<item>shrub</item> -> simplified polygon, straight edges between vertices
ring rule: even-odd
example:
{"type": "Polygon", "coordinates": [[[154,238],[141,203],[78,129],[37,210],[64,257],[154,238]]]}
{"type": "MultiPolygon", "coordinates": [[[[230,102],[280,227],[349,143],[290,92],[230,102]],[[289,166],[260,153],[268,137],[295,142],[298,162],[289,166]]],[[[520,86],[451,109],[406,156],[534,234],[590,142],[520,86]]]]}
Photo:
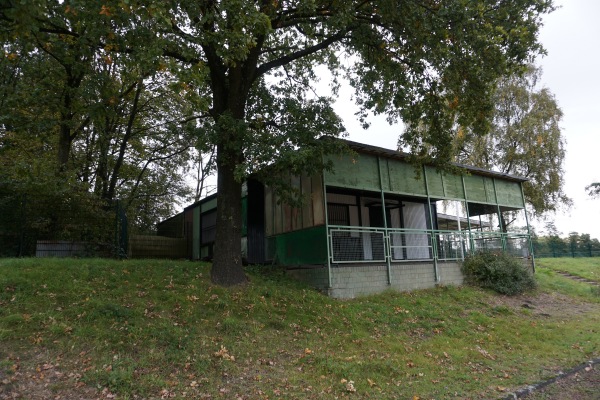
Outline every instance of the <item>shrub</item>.
{"type": "Polygon", "coordinates": [[[536,284],[533,276],[518,259],[503,253],[483,252],[479,252],[467,257],[463,262],[462,269],[466,283],[484,288],[488,288],[505,295],[516,295],[535,288],[536,284]]]}

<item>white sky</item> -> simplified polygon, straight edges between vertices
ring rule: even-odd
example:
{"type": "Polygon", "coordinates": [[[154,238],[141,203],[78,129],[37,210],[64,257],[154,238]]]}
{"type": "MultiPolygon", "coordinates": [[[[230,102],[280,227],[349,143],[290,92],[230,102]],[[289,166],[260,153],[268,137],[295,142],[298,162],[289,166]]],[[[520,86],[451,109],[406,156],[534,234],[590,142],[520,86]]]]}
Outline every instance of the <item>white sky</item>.
{"type": "MultiPolygon", "coordinates": [[[[541,31],[540,40],[548,52],[547,56],[539,58],[537,64],[543,67],[542,82],[555,96],[564,114],[562,125],[562,133],[567,143],[567,153],[564,166],[565,172],[565,193],[575,201],[571,210],[551,216],[563,237],[570,232],[588,233],[594,238],[600,238],[600,199],[596,200],[590,199],[585,192],[585,186],[600,180],[600,81],[600,25],[597,20],[600,10],[600,0],[555,0],[561,8],[544,18],[544,26],[541,31]]],[[[349,100],[352,93],[350,88],[344,87],[340,91],[339,99],[335,107],[337,112],[344,120],[346,128],[350,134],[349,139],[363,143],[394,149],[402,129],[401,125],[390,126],[383,118],[371,118],[372,125],[368,130],[364,131],[354,116],[356,108],[349,100]]],[[[544,222],[536,222],[538,231],[544,227],[544,222]]]]}

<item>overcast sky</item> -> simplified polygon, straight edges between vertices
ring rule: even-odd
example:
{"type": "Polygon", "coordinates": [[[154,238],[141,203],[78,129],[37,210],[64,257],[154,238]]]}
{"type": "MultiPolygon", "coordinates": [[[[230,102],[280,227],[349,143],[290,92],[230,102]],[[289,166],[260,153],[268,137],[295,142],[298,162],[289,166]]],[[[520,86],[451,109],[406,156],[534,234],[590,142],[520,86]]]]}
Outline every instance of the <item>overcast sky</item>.
{"type": "MultiPolygon", "coordinates": [[[[592,200],[585,194],[585,186],[600,180],[600,45],[600,25],[597,20],[600,13],[600,0],[557,0],[558,10],[545,17],[540,39],[549,54],[539,58],[537,64],[543,67],[542,82],[555,96],[564,114],[561,126],[563,136],[567,143],[567,153],[565,163],[565,193],[575,201],[572,209],[552,217],[558,229],[565,237],[570,232],[588,233],[593,237],[600,239],[600,199],[592,200]]],[[[350,88],[341,89],[336,111],[344,118],[346,128],[350,134],[350,140],[388,148],[395,149],[401,126],[390,126],[381,118],[373,119],[373,124],[367,131],[363,130],[353,114],[356,110],[347,100],[351,95],[350,88]]],[[[537,222],[538,230],[543,229],[544,222],[537,222]]]]}

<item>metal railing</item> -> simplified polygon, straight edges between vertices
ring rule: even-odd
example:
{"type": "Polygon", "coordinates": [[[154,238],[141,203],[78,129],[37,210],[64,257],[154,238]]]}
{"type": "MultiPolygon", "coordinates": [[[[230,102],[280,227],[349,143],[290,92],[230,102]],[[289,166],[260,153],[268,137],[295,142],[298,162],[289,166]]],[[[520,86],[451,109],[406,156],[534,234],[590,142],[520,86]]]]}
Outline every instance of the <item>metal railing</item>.
{"type": "Polygon", "coordinates": [[[386,239],[387,235],[385,229],[381,228],[356,228],[339,226],[329,228],[329,237],[330,255],[333,263],[385,262],[389,253],[389,246],[386,239]]]}
{"type": "Polygon", "coordinates": [[[430,230],[336,226],[329,226],[328,237],[331,262],[335,264],[344,263],[396,262],[427,260],[462,260],[470,253],[480,251],[504,251],[514,256],[527,258],[531,256],[530,237],[526,234],[520,234],[492,232],[430,230]]]}

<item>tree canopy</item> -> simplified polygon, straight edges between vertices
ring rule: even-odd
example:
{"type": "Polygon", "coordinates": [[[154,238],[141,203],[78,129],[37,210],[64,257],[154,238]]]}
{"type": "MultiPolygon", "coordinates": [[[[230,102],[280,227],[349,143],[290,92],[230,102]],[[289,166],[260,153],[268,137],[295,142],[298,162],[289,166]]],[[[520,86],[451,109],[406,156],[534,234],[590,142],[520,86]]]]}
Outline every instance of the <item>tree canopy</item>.
{"type": "Polygon", "coordinates": [[[196,97],[189,95],[170,71],[159,67],[153,68],[124,52],[109,52],[110,46],[100,46],[103,35],[109,33],[95,4],[87,4],[93,11],[57,3],[48,3],[46,9],[33,7],[29,13],[16,7],[3,9],[6,24],[2,32],[4,57],[0,61],[0,78],[3,84],[0,90],[0,163],[2,170],[0,182],[13,193],[39,197],[42,193],[47,197],[84,196],[88,202],[109,205],[115,199],[122,199],[135,228],[142,231],[153,230],[157,221],[171,215],[177,201],[188,201],[192,194],[185,178],[189,162],[197,156],[198,116],[194,113],[196,97]],[[69,28],[72,34],[56,33],[69,28]],[[29,20],[34,16],[40,20],[29,20]]]}
{"type": "Polygon", "coordinates": [[[530,66],[523,75],[512,75],[501,79],[493,96],[494,107],[491,130],[485,135],[479,135],[471,129],[458,128],[455,144],[458,162],[498,171],[503,173],[521,176],[529,179],[523,186],[526,200],[537,216],[556,211],[561,204],[567,206],[571,204],[571,199],[563,192],[564,180],[563,164],[565,156],[565,141],[561,133],[560,123],[562,118],[562,112],[549,88],[539,87],[540,69],[530,66]]]}
{"type": "Polygon", "coordinates": [[[586,190],[589,196],[593,198],[599,198],[600,196],[600,182],[594,182],[586,187],[586,190]]]}
{"type": "Polygon", "coordinates": [[[59,53],[57,49],[73,50],[60,61],[67,88],[61,100],[60,140],[66,141],[78,131],[77,114],[69,108],[87,70],[76,66],[80,61],[100,57],[107,64],[121,56],[142,81],[158,71],[169,71],[179,86],[179,92],[194,95],[193,112],[210,116],[202,121],[200,139],[215,146],[218,177],[217,229],[212,277],[214,282],[229,285],[245,282],[240,253],[241,215],[241,182],[248,173],[260,171],[269,164],[289,173],[321,171],[325,153],[339,149],[332,139],[345,132],[340,119],[331,109],[333,99],[316,96],[317,66],[327,66],[335,77],[346,77],[354,89],[362,121],[369,112],[385,114],[391,122],[401,120],[414,127],[418,121],[427,121],[428,131],[408,128],[401,139],[418,155],[443,162],[452,159],[452,127],[456,123],[482,133],[489,131],[489,115],[493,108],[492,90],[498,78],[528,62],[542,50],[537,38],[541,15],[554,9],[551,0],[408,1],[254,0],[172,0],[44,1],[38,0],[25,3],[14,1],[0,10],[4,34],[10,42],[22,38],[40,51],[59,53]]]}

